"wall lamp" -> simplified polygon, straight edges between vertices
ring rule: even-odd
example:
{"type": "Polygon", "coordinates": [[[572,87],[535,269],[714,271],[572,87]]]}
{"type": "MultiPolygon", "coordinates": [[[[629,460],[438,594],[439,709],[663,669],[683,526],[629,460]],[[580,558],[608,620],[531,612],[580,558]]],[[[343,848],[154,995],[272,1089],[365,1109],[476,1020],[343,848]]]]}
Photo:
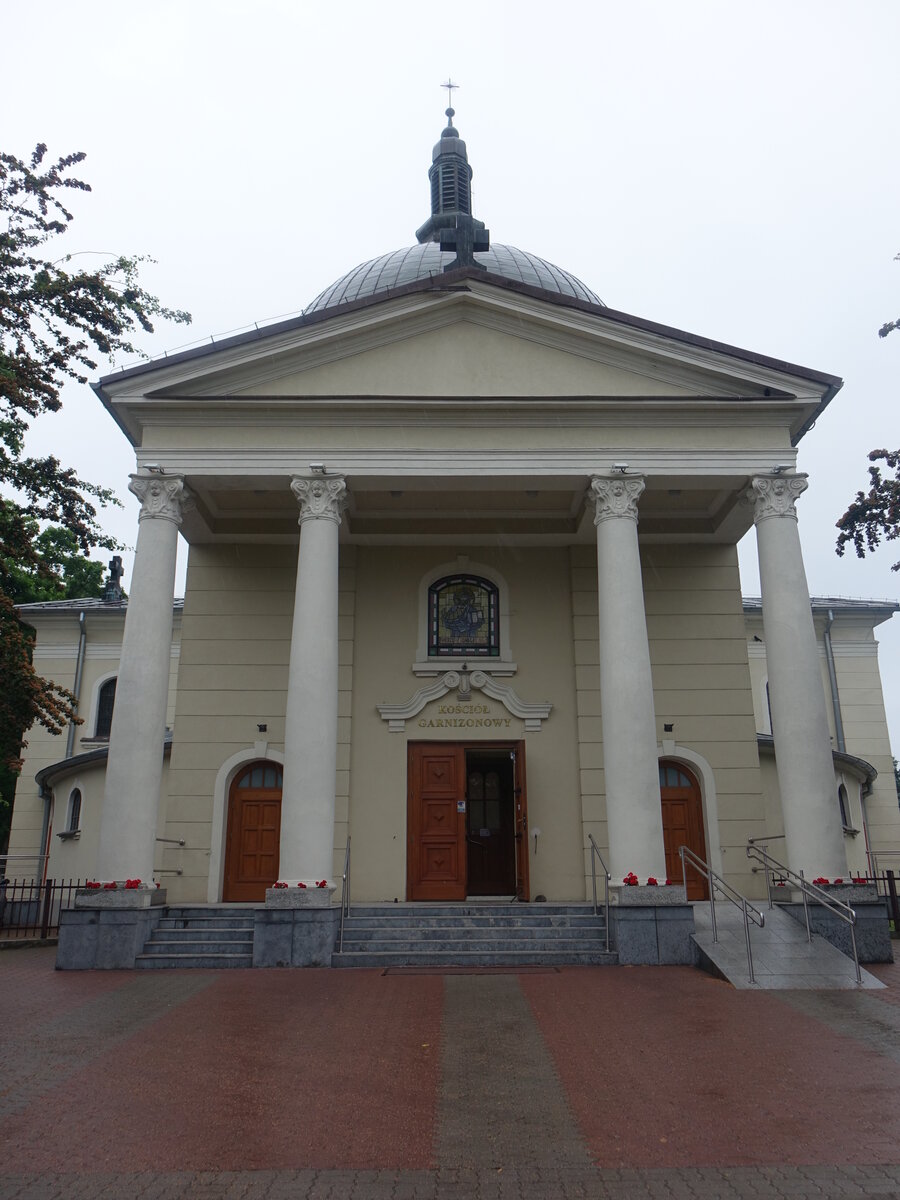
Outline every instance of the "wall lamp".
{"type": "Polygon", "coordinates": [[[772,473],[778,475],[783,473],[792,469],[792,464],[788,463],[782,463],[775,465],[772,469],[772,473]]]}
{"type": "Polygon", "coordinates": [[[629,463],[612,463],[611,469],[614,473],[625,474],[629,467],[629,463]]]}

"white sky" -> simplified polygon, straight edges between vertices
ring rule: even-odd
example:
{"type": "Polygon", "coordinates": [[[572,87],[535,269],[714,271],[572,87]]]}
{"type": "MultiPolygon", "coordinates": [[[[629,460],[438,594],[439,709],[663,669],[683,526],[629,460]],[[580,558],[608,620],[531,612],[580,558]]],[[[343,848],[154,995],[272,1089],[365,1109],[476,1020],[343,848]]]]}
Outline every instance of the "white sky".
{"type": "MultiPolygon", "coordinates": [[[[193,328],[161,326],[144,347],[152,353],[303,308],[319,290],[362,260],[410,243],[430,209],[426,174],[447,98],[438,85],[450,75],[462,85],[453,100],[473,168],[475,210],[497,241],[521,246],[573,272],[615,308],[843,377],[846,386],[802,444],[799,467],[810,473],[810,488],[800,503],[800,526],[811,593],[859,597],[898,597],[900,543],[862,561],[834,556],[835,521],[865,481],[868,450],[900,445],[895,409],[900,378],[900,331],[881,341],[877,328],[900,315],[900,158],[896,150],[900,5],[891,0],[753,0],[672,0],[414,3],[164,0],[151,3],[45,0],[4,7],[2,149],[25,157],[42,140],[54,155],[84,149],[91,196],[69,193],[76,218],[66,249],[150,254],[159,261],[142,278],[167,304],[193,312],[193,328]]],[[[66,387],[63,412],[38,423],[30,448],[54,452],[88,479],[116,488],[127,506],[103,522],[122,542],[134,543],[137,506],[124,488],[134,460],[130,447],[88,388],[66,387]]],[[[880,628],[881,664],[895,748],[900,747],[900,615],[880,628]]],[[[745,594],[759,594],[753,537],[741,544],[745,594]]]]}

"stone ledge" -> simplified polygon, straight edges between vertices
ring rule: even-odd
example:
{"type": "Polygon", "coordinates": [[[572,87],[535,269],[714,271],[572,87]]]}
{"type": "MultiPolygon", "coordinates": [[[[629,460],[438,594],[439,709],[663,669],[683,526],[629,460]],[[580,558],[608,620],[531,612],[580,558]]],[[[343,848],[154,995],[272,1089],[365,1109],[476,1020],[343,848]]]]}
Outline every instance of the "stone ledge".
{"type": "Polygon", "coordinates": [[[301,888],[296,886],[281,888],[266,888],[265,909],[283,910],[288,909],[329,909],[332,905],[332,896],[336,889],[335,885],[329,885],[324,888],[314,887],[301,888]]]}
{"type": "Polygon", "coordinates": [[[684,885],[623,885],[609,885],[610,904],[616,906],[644,906],[655,907],[673,905],[682,905],[686,903],[684,885]]]}
{"type": "Polygon", "coordinates": [[[166,889],[150,887],[126,888],[124,881],[117,882],[117,887],[113,889],[99,888],[93,889],[81,888],[76,890],[73,907],[80,910],[93,909],[103,910],[116,909],[142,909],[164,905],[166,901],[166,889]]]}

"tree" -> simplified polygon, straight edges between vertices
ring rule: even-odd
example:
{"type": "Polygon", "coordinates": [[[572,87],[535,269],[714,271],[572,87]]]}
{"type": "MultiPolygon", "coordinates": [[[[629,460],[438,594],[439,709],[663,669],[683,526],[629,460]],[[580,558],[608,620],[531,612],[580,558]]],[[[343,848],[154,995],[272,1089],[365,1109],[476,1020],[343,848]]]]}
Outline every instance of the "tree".
{"type": "MultiPolygon", "coordinates": [[[[868,493],[858,491],[853,502],[836,523],[840,531],[836,546],[837,556],[843,556],[847,545],[852,543],[859,558],[865,557],[867,551],[874,551],[883,540],[892,541],[900,536],[900,450],[890,451],[878,448],[867,456],[873,464],[883,460],[893,475],[883,474],[879,466],[869,466],[870,485],[868,493]]],[[[892,571],[900,571],[900,560],[892,565],[892,571]]]]}
{"type": "Polygon", "coordinates": [[[14,604],[28,594],[26,585],[60,595],[80,571],[92,575],[83,558],[93,547],[116,547],[97,522],[97,507],[117,502],[110,491],[86,482],[52,455],[39,458],[25,453],[25,436],[34,417],[60,409],[60,388],[67,379],[85,383],[89,372],[97,371],[99,357],[139,353],[131,339],[138,330],[153,332],[156,318],[188,323],[189,313],[166,308],[139,284],[139,267],[148,258],[121,256],[90,270],[71,269],[72,254],[50,260],[44,247],[66,234],[73,217],[63,201],[67,190],[90,192],[90,185],[70,173],[86,156],[77,152],[47,163],[47,146],[39,144],[27,162],[0,151],[0,487],[6,497],[0,513],[0,706],[0,761],[17,770],[25,732],[36,721],[58,733],[73,716],[72,697],[66,690],[36,675],[31,664],[31,637],[16,615],[14,604]]]}
{"type": "MultiPolygon", "coordinates": [[[[900,328],[900,317],[898,319],[884,324],[879,330],[879,336],[883,338],[887,336],[892,331],[900,328]]],[[[895,261],[900,261],[900,254],[895,256],[895,261]]]]}

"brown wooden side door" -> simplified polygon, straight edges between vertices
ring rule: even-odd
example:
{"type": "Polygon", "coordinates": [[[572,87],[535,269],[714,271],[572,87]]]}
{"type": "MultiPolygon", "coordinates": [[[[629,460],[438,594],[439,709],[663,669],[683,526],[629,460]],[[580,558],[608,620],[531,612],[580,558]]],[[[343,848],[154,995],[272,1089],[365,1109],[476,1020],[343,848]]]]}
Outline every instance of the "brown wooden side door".
{"type": "Polygon", "coordinates": [[[281,766],[268,762],[259,762],[251,765],[234,780],[229,796],[223,900],[235,902],[264,902],[266,889],[278,880],[282,777],[281,766]]]}
{"type": "Polygon", "coordinates": [[[467,892],[466,866],[465,751],[461,745],[446,743],[410,743],[408,749],[408,866],[407,899],[412,900],[433,900],[456,901],[465,899],[467,892]]]}
{"type": "MultiPolygon", "coordinates": [[[[703,860],[707,860],[701,792],[698,782],[682,764],[662,760],[659,765],[660,786],[666,867],[668,877],[678,882],[682,880],[682,869],[678,848],[684,844],[703,860]]],[[[687,875],[687,900],[708,899],[708,885],[706,879],[688,864],[687,875]]]]}

